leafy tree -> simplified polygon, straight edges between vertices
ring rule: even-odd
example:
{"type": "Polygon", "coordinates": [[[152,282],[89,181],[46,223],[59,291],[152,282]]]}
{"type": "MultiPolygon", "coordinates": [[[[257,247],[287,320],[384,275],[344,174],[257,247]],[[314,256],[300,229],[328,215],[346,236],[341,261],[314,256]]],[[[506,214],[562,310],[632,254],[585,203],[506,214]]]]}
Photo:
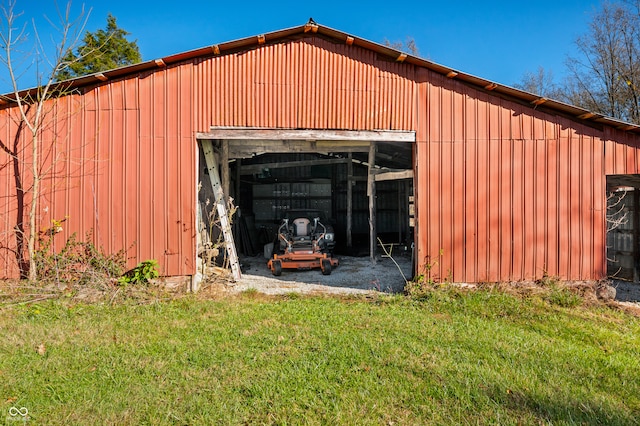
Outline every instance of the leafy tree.
{"type": "Polygon", "coordinates": [[[142,59],[136,41],[129,41],[126,37],[131,34],[117,26],[116,19],[113,15],[109,14],[107,18],[107,25],[105,29],[101,29],[93,33],[87,31],[81,44],[74,50],[69,50],[64,58],[66,66],[56,74],[56,79],[59,81],[108,70],[140,62],[142,59]]]}

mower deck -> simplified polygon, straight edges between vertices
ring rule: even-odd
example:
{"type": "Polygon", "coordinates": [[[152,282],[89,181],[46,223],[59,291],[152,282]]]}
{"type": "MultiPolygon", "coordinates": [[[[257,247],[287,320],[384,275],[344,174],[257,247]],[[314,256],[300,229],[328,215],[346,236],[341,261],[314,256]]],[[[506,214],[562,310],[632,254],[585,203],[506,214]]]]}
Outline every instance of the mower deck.
{"type": "Polygon", "coordinates": [[[329,275],[334,267],[337,267],[339,263],[338,259],[333,258],[325,253],[320,253],[310,250],[308,251],[303,251],[287,252],[283,254],[274,254],[272,259],[269,260],[268,265],[269,268],[275,276],[281,275],[282,269],[287,269],[308,270],[316,268],[321,268],[323,275],[329,275]]]}

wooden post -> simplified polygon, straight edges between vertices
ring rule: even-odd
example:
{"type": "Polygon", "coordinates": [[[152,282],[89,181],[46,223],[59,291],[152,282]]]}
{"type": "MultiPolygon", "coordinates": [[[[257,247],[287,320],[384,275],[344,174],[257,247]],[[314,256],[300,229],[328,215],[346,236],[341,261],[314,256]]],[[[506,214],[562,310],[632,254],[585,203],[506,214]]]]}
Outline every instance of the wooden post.
{"type": "Polygon", "coordinates": [[[241,175],[241,171],[242,161],[239,157],[236,161],[235,186],[234,184],[234,198],[235,204],[238,208],[240,205],[240,195],[241,175]]]}
{"type": "Polygon", "coordinates": [[[405,214],[406,212],[404,224],[405,228],[405,238],[404,243],[410,246],[412,241],[410,240],[411,230],[411,226],[410,217],[411,215],[409,211],[409,198],[411,194],[411,180],[404,180],[404,198],[402,202],[405,207],[405,214]]]}
{"type": "Polygon", "coordinates": [[[370,145],[368,159],[367,193],[369,200],[369,217],[370,239],[370,258],[373,265],[377,262],[375,257],[377,244],[376,221],[376,201],[375,180],[374,171],[376,151],[376,146],[375,142],[371,142],[370,145]]]}
{"type": "Polygon", "coordinates": [[[347,173],[347,190],[346,194],[347,210],[347,220],[346,224],[347,242],[347,247],[351,248],[353,244],[352,239],[352,228],[353,206],[353,187],[354,181],[352,180],[353,176],[353,155],[350,151],[348,154],[347,173]]]}
{"type": "Polygon", "coordinates": [[[403,213],[404,201],[403,203],[404,196],[403,191],[404,187],[403,185],[403,181],[399,180],[396,182],[398,199],[397,201],[398,207],[398,218],[397,222],[398,228],[398,243],[401,244],[402,242],[402,238],[403,226],[405,217],[403,217],[403,213]]]}
{"type": "Polygon", "coordinates": [[[230,194],[230,184],[229,161],[229,140],[222,140],[221,142],[220,171],[225,203],[227,202],[230,194]]]}

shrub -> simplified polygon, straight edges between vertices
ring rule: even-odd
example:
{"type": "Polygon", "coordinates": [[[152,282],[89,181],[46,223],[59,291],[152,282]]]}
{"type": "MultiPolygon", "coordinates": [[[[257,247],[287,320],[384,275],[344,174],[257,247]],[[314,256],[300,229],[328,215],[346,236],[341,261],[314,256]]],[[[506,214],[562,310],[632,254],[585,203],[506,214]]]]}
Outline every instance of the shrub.
{"type": "Polygon", "coordinates": [[[149,260],[146,260],[140,263],[135,267],[124,274],[118,279],[118,283],[122,285],[146,283],[159,276],[158,267],[158,262],[153,259],[149,260]]]}
{"type": "Polygon", "coordinates": [[[47,234],[40,238],[40,246],[34,255],[38,273],[38,280],[45,283],[52,282],[63,284],[74,282],[85,284],[94,280],[108,280],[121,276],[125,268],[126,260],[126,250],[123,249],[113,254],[106,254],[101,247],[97,247],[92,241],[93,234],[90,230],[85,236],[85,241],[79,241],[76,232],[72,234],[58,252],[55,251],[52,235],[47,234]]]}

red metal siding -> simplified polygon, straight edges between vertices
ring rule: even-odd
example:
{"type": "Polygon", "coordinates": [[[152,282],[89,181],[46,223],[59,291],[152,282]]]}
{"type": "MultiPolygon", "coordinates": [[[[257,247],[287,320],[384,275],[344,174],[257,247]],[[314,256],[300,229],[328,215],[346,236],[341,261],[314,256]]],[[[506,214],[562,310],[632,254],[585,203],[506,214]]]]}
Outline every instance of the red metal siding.
{"type": "Polygon", "coordinates": [[[196,83],[195,112],[198,118],[197,127],[205,131],[211,126],[244,126],[257,127],[364,130],[377,129],[411,130],[414,122],[415,99],[413,78],[416,67],[378,59],[376,53],[359,48],[336,43],[319,38],[312,38],[261,47],[257,49],[198,61],[194,65],[194,79],[196,83]]]}
{"type": "MultiPolygon", "coordinates": [[[[196,59],[102,84],[52,102],[51,122],[44,134],[43,169],[54,171],[43,184],[38,220],[43,228],[68,215],[63,233],[55,237],[59,248],[73,231],[82,235],[93,229],[95,243],[111,253],[130,246],[131,266],[144,259],[157,258],[165,275],[193,274],[195,270],[196,132],[206,132],[212,126],[369,130],[416,130],[415,171],[416,176],[418,273],[431,261],[437,276],[463,282],[528,280],[550,275],[570,279],[598,279],[605,274],[605,174],[639,173],[639,137],[607,128],[600,130],[508,100],[416,66],[387,60],[374,51],[312,36],[230,54],[196,59]]],[[[16,187],[11,159],[5,155],[0,162],[0,258],[1,276],[15,276],[18,271],[10,250],[15,247],[16,187]]],[[[1,110],[0,139],[9,147],[18,127],[8,117],[16,112],[12,109],[1,110]]],[[[23,177],[29,153],[19,153],[23,177]]]]}
{"type": "Polygon", "coordinates": [[[419,267],[424,268],[428,259],[436,261],[435,276],[460,282],[532,280],[547,275],[577,280],[603,278],[605,273],[605,173],[637,173],[637,137],[621,132],[608,137],[607,148],[616,158],[604,157],[605,147],[603,132],[557,116],[539,112],[535,108],[499,98],[427,71],[428,77],[421,76],[417,154],[418,221],[420,228],[417,240],[419,267]],[[629,138],[636,143],[619,144],[629,138]]]}
{"type": "MultiPolygon", "coordinates": [[[[38,221],[44,229],[53,220],[69,216],[62,233],[54,237],[57,248],[75,231],[82,237],[92,229],[95,243],[111,253],[129,247],[130,267],[145,259],[157,258],[165,275],[191,274],[195,272],[196,132],[208,131],[211,126],[238,126],[333,129],[412,129],[416,102],[413,77],[416,67],[378,59],[376,53],[358,47],[337,44],[315,36],[222,56],[194,60],[84,89],[83,94],[64,97],[50,103],[58,112],[52,115],[43,139],[50,155],[44,161],[44,169],[53,168],[56,173],[43,184],[38,221]]],[[[2,180],[0,214],[3,225],[0,236],[3,246],[15,248],[13,228],[16,222],[15,186],[11,166],[0,169],[2,180]]],[[[17,276],[16,262],[8,250],[1,250],[0,259],[4,276],[17,276]]],[[[15,124],[4,118],[1,133],[3,142],[15,135],[15,124]]],[[[1,113],[5,118],[15,110],[5,109],[1,113]]]]}
{"type": "MultiPolygon", "coordinates": [[[[63,232],[55,237],[55,247],[59,250],[74,231],[82,240],[87,232],[92,231],[94,243],[110,253],[127,247],[130,267],[145,259],[157,258],[165,275],[193,274],[195,265],[194,258],[195,155],[196,146],[193,136],[190,85],[177,82],[177,68],[139,78],[134,78],[87,89],[83,95],[66,96],[50,103],[52,120],[43,133],[43,169],[48,177],[43,182],[38,217],[39,228],[47,228],[53,219],[59,220],[68,216],[63,232]]],[[[2,243],[15,249],[12,233],[17,206],[15,202],[12,170],[2,168],[3,196],[0,210],[3,226],[2,243]]],[[[1,276],[17,276],[17,265],[6,250],[1,255],[3,270],[1,276]]],[[[15,134],[14,126],[3,120],[5,138],[15,134]]],[[[3,110],[4,117],[15,111],[3,110]]]]}

